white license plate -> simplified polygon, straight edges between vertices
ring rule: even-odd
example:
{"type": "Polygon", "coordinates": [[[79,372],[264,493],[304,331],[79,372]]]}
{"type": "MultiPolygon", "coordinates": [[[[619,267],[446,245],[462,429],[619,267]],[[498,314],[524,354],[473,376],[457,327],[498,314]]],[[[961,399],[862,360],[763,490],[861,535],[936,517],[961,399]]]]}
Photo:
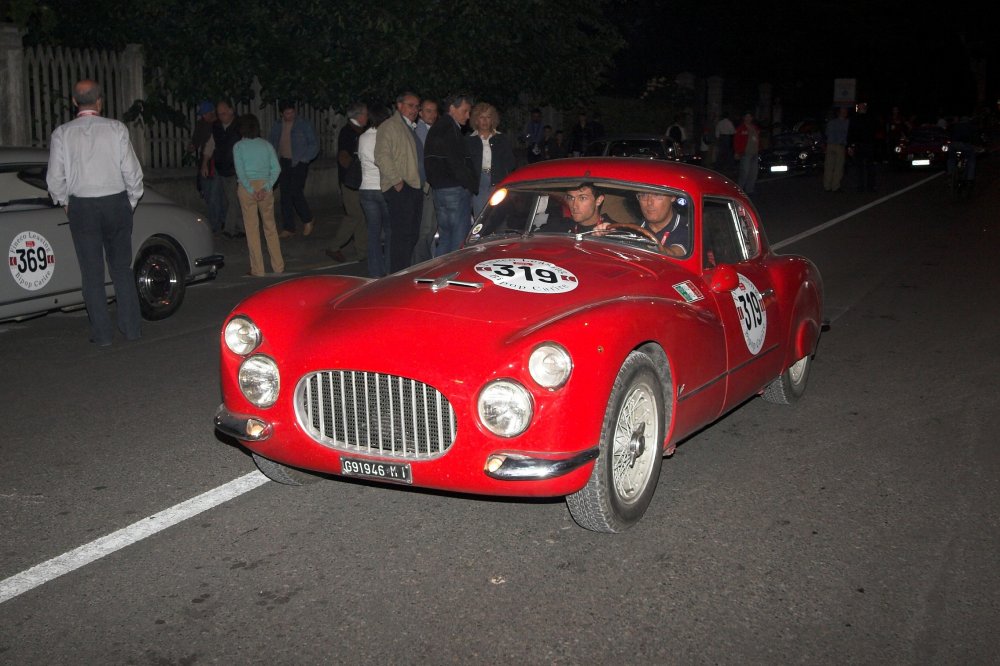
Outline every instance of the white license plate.
{"type": "Polygon", "coordinates": [[[341,473],[346,476],[365,478],[401,483],[412,484],[411,468],[409,464],[361,460],[341,457],[341,473]]]}
{"type": "Polygon", "coordinates": [[[932,162],[928,159],[915,159],[911,162],[913,166],[929,166],[932,162]]]}
{"type": "Polygon", "coordinates": [[[770,172],[787,172],[789,168],[787,165],[776,165],[770,167],[770,172]]]}

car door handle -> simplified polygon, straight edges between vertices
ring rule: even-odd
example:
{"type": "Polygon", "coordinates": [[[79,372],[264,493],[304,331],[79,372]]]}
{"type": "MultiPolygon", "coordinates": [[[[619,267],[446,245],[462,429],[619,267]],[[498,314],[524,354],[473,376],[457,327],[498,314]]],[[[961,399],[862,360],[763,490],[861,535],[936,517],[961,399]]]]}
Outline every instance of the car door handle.
{"type": "Polygon", "coordinates": [[[776,299],[775,296],[775,292],[773,288],[769,288],[761,293],[762,305],[766,310],[776,299]]]}

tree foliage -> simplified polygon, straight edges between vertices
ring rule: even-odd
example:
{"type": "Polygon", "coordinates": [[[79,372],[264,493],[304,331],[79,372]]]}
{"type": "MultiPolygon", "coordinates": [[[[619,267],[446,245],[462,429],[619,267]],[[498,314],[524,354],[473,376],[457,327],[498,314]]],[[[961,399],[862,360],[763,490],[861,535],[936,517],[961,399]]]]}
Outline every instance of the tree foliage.
{"type": "Polygon", "coordinates": [[[155,72],[149,97],[169,91],[175,99],[191,102],[207,98],[249,99],[254,75],[260,82],[264,99],[290,98],[322,107],[342,108],[355,99],[387,101],[404,89],[437,98],[458,90],[505,105],[519,99],[568,107],[590,100],[604,81],[615,54],[625,43],[601,12],[606,0],[509,0],[501,6],[468,0],[415,2],[391,0],[359,5],[318,0],[299,0],[293,4],[249,0],[236,4],[219,0],[133,0],[127,4],[112,0],[8,0],[28,32],[26,41],[92,48],[119,48],[130,42],[143,44],[147,66],[155,72]]]}

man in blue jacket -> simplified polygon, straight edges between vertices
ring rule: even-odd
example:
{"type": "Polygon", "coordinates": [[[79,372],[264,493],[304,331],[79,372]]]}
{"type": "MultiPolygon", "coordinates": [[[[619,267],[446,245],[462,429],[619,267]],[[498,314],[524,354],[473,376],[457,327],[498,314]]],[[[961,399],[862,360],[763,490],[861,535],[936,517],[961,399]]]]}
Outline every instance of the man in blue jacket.
{"type": "Polygon", "coordinates": [[[304,196],[304,190],[310,162],[316,158],[319,152],[319,142],[313,126],[307,119],[298,117],[294,101],[283,101],[278,105],[282,121],[273,124],[269,138],[278,155],[281,168],[278,184],[280,194],[281,220],[282,231],[279,235],[283,238],[294,236],[296,232],[295,214],[297,213],[303,224],[303,235],[307,236],[312,233],[315,222],[312,212],[304,196]]]}

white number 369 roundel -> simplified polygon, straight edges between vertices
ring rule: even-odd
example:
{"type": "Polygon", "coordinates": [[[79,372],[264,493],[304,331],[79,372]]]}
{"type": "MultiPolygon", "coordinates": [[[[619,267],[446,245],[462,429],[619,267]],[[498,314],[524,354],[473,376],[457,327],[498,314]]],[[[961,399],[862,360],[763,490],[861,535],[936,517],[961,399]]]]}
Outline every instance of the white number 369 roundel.
{"type": "Polygon", "coordinates": [[[475,266],[476,272],[499,286],[518,291],[549,294],[570,292],[579,285],[576,276],[564,269],[553,264],[538,260],[518,258],[494,259],[482,262],[475,266]]]}
{"type": "Polygon", "coordinates": [[[766,312],[763,305],[761,294],[753,283],[740,273],[739,278],[739,285],[732,293],[737,313],[741,321],[741,328],[745,341],[750,352],[755,355],[760,352],[764,342],[767,327],[766,312]]]}

